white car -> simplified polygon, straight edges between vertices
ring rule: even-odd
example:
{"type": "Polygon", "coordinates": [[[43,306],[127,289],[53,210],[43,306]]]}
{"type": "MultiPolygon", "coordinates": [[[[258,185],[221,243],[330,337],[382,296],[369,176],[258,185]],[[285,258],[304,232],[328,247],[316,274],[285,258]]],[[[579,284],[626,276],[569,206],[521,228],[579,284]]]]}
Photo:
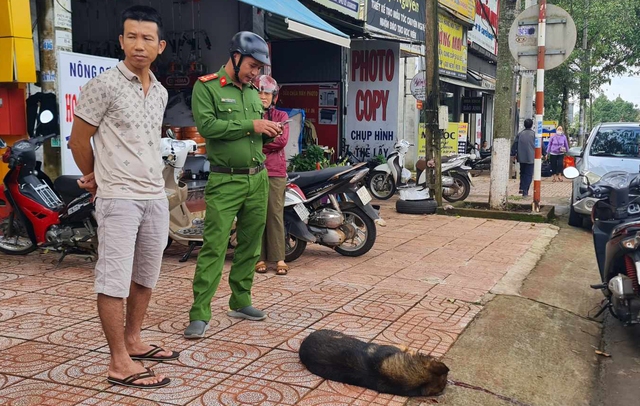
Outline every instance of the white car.
{"type": "Polygon", "coordinates": [[[576,168],[580,171],[580,176],[573,180],[573,185],[569,218],[568,223],[573,226],[581,227],[590,221],[591,210],[597,199],[591,198],[585,198],[576,203],[577,197],[585,190],[587,185],[598,181],[605,173],[616,170],[632,173],[640,173],[640,123],[601,123],[594,127],[583,147],[574,147],[569,149],[568,154],[576,159],[576,168]]]}

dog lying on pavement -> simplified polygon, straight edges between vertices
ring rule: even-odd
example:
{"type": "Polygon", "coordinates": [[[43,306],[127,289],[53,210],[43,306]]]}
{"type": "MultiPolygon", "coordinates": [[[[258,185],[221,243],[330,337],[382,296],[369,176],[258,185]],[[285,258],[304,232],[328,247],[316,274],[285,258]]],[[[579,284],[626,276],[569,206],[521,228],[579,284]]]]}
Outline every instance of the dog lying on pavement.
{"type": "Polygon", "coordinates": [[[380,392],[403,396],[432,396],[441,393],[447,384],[448,366],[430,356],[413,352],[390,345],[381,345],[365,342],[353,337],[331,330],[319,330],[306,337],[301,344],[299,351],[300,360],[310,372],[323,378],[344,383],[363,387],[380,392]]]}

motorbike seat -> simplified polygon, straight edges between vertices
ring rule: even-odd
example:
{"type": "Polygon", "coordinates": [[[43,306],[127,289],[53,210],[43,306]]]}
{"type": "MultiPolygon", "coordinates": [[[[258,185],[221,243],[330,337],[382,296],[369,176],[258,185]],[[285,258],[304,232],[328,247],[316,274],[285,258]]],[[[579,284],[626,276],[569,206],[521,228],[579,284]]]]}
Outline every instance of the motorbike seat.
{"type": "Polygon", "coordinates": [[[323,182],[327,180],[336,174],[349,170],[351,168],[348,166],[340,166],[336,167],[328,168],[325,169],[312,171],[298,172],[294,172],[288,173],[288,177],[291,178],[298,176],[298,177],[293,183],[303,189],[314,184],[323,182]]]}
{"type": "Polygon", "coordinates": [[[69,202],[66,200],[71,200],[80,196],[86,192],[86,190],[79,187],[77,182],[82,176],[70,175],[63,175],[56,178],[54,182],[54,187],[57,192],[61,195],[66,202],[69,202]]]}

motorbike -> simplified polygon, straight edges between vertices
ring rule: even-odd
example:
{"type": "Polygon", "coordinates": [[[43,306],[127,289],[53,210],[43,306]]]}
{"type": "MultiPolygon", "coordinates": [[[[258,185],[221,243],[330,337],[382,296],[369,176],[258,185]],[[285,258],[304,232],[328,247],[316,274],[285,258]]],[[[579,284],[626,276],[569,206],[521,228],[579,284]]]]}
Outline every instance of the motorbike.
{"type": "Polygon", "coordinates": [[[353,166],[342,166],[307,172],[288,173],[290,183],[287,188],[284,217],[285,227],[285,261],[290,262],[300,257],[309,243],[316,243],[333,249],[340,254],[346,256],[361,256],[368,252],[376,241],[376,226],[375,221],[379,219],[378,213],[370,204],[372,199],[366,188],[360,184],[369,170],[363,167],[367,163],[361,163],[353,166]]]}
{"type": "Polygon", "coordinates": [[[490,149],[486,151],[482,151],[472,146],[468,151],[470,155],[465,164],[471,168],[471,170],[479,171],[481,172],[485,170],[490,171],[491,169],[491,156],[492,154],[490,149]]]}
{"type": "MultiPolygon", "coordinates": [[[[412,186],[409,182],[411,174],[404,166],[405,156],[412,144],[405,140],[398,140],[394,146],[394,151],[387,158],[387,163],[375,167],[369,178],[368,187],[372,195],[381,200],[386,200],[392,197],[397,189],[408,188],[412,186]]],[[[443,159],[441,169],[442,175],[443,195],[444,199],[450,202],[462,201],[468,197],[470,189],[473,184],[469,172],[470,168],[464,164],[471,155],[469,154],[460,154],[460,155],[443,159]]],[[[426,171],[422,170],[418,174],[417,187],[426,187],[426,171]]],[[[426,163],[420,167],[426,167],[426,163]]]]}
{"type": "MultiPolygon", "coordinates": [[[[91,194],[78,186],[77,181],[81,176],[60,176],[53,182],[41,169],[42,163],[36,159],[36,151],[44,142],[58,134],[51,134],[18,141],[9,148],[4,141],[0,141],[0,148],[7,148],[1,160],[9,165],[9,170],[0,188],[0,252],[11,255],[26,255],[39,247],[54,250],[61,253],[58,264],[69,254],[81,254],[96,255],[97,243],[97,225],[94,215],[94,207],[91,194]]],[[[53,114],[48,109],[39,114],[41,124],[45,124],[53,121],[53,114]]]]}
{"type": "MultiPolygon", "coordinates": [[[[575,204],[588,197],[597,199],[592,208],[593,240],[601,283],[590,287],[602,292],[605,298],[601,309],[594,317],[594,319],[608,309],[612,315],[627,325],[640,323],[640,287],[638,283],[638,275],[640,271],[640,175],[619,171],[613,171],[606,174],[595,183],[582,186],[580,195],[575,204]]],[[[579,177],[579,171],[574,167],[568,167],[562,172],[566,178],[573,179],[579,177]]]]}

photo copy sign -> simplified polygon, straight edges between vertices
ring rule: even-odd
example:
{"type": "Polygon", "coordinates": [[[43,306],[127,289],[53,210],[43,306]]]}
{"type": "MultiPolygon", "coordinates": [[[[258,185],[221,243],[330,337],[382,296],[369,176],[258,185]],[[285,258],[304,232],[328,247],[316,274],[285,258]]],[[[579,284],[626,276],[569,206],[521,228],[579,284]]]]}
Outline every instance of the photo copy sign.
{"type": "Polygon", "coordinates": [[[60,51],[58,54],[58,98],[60,117],[60,139],[62,166],[62,175],[82,175],[75,162],[68,144],[73,123],[75,106],[79,98],[82,87],[91,79],[97,76],[107,70],[117,65],[118,60],[110,58],[100,57],[76,53],[60,51]]]}
{"type": "Polygon", "coordinates": [[[349,52],[349,82],[347,98],[347,120],[345,136],[345,148],[350,151],[359,159],[365,161],[379,155],[388,156],[397,138],[398,120],[399,74],[399,44],[381,41],[352,41],[352,46],[349,52]]]}

